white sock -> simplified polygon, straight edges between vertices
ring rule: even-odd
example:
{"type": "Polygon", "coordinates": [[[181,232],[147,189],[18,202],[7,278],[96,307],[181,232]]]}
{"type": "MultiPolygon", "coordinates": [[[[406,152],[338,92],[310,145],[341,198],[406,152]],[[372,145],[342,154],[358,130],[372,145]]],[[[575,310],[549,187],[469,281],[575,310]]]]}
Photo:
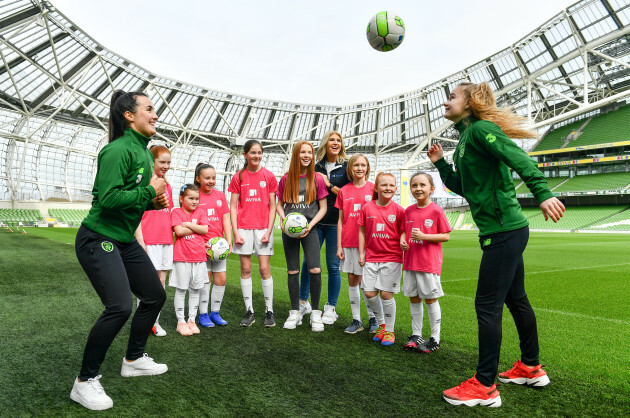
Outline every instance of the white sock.
{"type": "Polygon", "coordinates": [[[360,293],[359,286],[349,286],[348,289],[350,304],[351,308],[352,316],[354,320],[361,320],[361,309],[360,302],[361,298],[360,293]]]}
{"type": "Polygon", "coordinates": [[[185,322],[184,314],[185,304],[186,289],[182,289],[176,288],[174,299],[174,304],[176,316],[178,322],[185,322]]]}
{"type": "Polygon", "coordinates": [[[378,295],[372,298],[367,298],[368,305],[371,309],[373,313],[378,324],[378,325],[382,325],[384,322],[383,312],[382,307],[382,303],[380,298],[378,295]]]}
{"type": "Polygon", "coordinates": [[[241,278],[241,287],[246,310],[254,312],[253,308],[252,299],[252,281],[251,277],[246,279],[241,278]]]}
{"type": "Polygon", "coordinates": [[[212,287],[211,300],[211,312],[219,312],[220,310],[225,291],[225,286],[217,286],[216,284],[212,287]]]}
{"type": "Polygon", "coordinates": [[[440,341],[441,319],[441,311],[440,306],[438,301],[431,304],[427,304],[427,311],[431,329],[431,337],[433,337],[438,344],[440,341]]]}
{"type": "Polygon", "coordinates": [[[361,293],[363,297],[364,302],[367,310],[368,316],[370,318],[375,318],[375,315],[371,308],[369,302],[368,304],[368,299],[365,295],[365,292],[361,289],[361,293]]]}
{"type": "Polygon", "coordinates": [[[390,332],[394,331],[396,312],[396,303],[394,298],[387,300],[382,300],[382,304],[383,308],[385,324],[385,331],[390,332]]]}
{"type": "Polygon", "coordinates": [[[412,331],[412,335],[416,335],[422,337],[423,313],[423,309],[422,302],[418,303],[411,302],[410,305],[411,321],[412,331]]]}
{"type": "Polygon", "coordinates": [[[210,293],[211,285],[210,283],[206,283],[202,289],[200,289],[199,296],[200,300],[199,301],[199,313],[202,314],[207,314],[208,312],[208,308],[210,293]]]}
{"type": "Polygon", "coordinates": [[[199,305],[199,301],[200,289],[189,289],[189,298],[188,302],[189,304],[188,317],[188,321],[195,322],[199,305]]]}
{"type": "Polygon", "coordinates": [[[265,306],[269,312],[273,312],[273,278],[270,276],[268,279],[264,280],[261,279],[262,283],[262,288],[265,301],[265,306]]]}

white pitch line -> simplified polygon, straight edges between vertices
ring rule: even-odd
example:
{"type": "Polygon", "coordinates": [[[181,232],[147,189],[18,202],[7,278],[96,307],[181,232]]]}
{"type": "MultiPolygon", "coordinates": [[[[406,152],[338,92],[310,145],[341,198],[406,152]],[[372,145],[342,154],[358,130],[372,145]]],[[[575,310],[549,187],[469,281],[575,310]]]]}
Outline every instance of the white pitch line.
{"type": "MultiPolygon", "coordinates": [[[[577,270],[597,269],[602,268],[614,267],[619,266],[630,265],[630,263],[621,263],[617,264],[611,264],[600,266],[596,266],[578,267],[565,269],[547,270],[543,271],[525,272],[525,275],[543,274],[555,272],[559,272],[577,270]]],[[[465,278],[445,280],[441,280],[442,283],[454,282],[474,280],[478,280],[478,276],[473,278],[465,278]]]]}
{"type": "MultiPolygon", "coordinates": [[[[585,315],[583,314],[543,308],[531,307],[536,311],[540,311],[554,314],[558,314],[596,321],[603,321],[615,323],[625,325],[630,325],[630,321],[627,321],[609,318],[600,317],[585,315]]],[[[447,293],[444,297],[451,297],[469,300],[473,301],[475,299],[467,296],[456,295],[447,293]]]]}

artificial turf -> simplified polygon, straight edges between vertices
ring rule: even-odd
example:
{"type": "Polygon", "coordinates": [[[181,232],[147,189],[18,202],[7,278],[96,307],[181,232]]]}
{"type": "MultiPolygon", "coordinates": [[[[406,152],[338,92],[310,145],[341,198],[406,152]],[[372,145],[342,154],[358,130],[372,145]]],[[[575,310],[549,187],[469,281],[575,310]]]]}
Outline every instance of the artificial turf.
{"type": "MultiPolygon", "coordinates": [[[[442,349],[426,356],[402,351],[402,347],[410,333],[409,299],[397,294],[396,344],[388,349],[373,342],[366,331],[353,336],[342,333],[351,320],[345,274],[338,306],[339,320],[319,334],[311,331],[307,321],[295,330],[281,329],[289,309],[284,256],[278,235],[273,259],[275,328],[262,328],[264,306],[259,276],[254,274],[254,305],[258,321],[249,329],[237,326],[245,311],[239,284],[239,262],[233,255],[228,263],[228,282],[221,312],[230,325],[203,330],[199,336],[183,337],[176,333],[171,287],[160,321],[169,334],[163,338],[150,337],[146,351],[158,361],[168,363],[169,371],[162,376],[123,378],[119,372],[128,334],[128,323],[111,346],[101,370],[103,386],[114,401],[114,407],[100,415],[115,416],[336,416],[485,415],[508,416],[626,416],[630,415],[630,339],[628,235],[532,233],[526,253],[526,288],[538,318],[541,358],[553,383],[541,390],[511,385],[499,386],[504,405],[497,409],[454,407],[442,401],[441,392],[472,376],[477,361],[477,329],[473,303],[480,252],[475,233],[456,230],[444,247],[442,315],[442,349]]],[[[79,369],[86,336],[103,307],[74,255],[74,229],[32,228],[25,234],[0,229],[0,416],[57,415],[86,415],[91,413],[69,399],[72,382],[79,369]]],[[[509,312],[505,308],[500,370],[509,368],[520,357],[516,332],[509,312]]],[[[424,336],[430,331],[425,313],[424,336]]],[[[324,284],[322,303],[326,301],[327,288],[324,284]]]]}

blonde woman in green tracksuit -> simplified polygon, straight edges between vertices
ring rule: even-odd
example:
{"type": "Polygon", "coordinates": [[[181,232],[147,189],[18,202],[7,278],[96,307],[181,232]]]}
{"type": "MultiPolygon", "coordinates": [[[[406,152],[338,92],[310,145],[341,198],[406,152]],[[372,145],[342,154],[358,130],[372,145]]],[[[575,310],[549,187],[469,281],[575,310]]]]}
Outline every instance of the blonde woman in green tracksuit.
{"type": "Polygon", "coordinates": [[[445,118],[453,121],[460,134],[460,139],[453,155],[455,170],[444,159],[442,147],[438,144],[431,145],[427,154],[438,170],[442,179],[448,188],[462,196],[468,201],[474,220],[480,231],[479,240],[483,253],[480,268],[475,302],[479,331],[479,359],[476,375],[459,385],[443,392],[444,399],[451,404],[472,406],[477,405],[497,407],[501,405],[501,398],[494,382],[498,369],[501,340],[501,323],[504,304],[508,306],[516,324],[520,342],[521,356],[512,369],[499,374],[499,380],[505,383],[524,384],[539,387],[549,384],[549,378],[540,365],[536,318],[525,292],[523,254],[529,237],[528,223],[517,200],[510,168],[521,177],[537,200],[546,220],[550,218],[556,223],[563,215],[565,207],[550,191],[544,176],[530,157],[509,138],[535,138],[535,133],[521,127],[525,120],[508,109],[498,109],[492,90],[486,83],[476,84],[466,82],[456,86],[445,103],[445,118]]]}

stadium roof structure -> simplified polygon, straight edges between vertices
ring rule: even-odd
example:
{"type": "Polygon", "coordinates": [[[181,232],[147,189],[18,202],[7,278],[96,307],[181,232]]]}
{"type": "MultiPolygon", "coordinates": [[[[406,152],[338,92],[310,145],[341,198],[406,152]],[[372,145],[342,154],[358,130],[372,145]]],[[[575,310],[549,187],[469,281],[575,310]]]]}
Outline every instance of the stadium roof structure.
{"type": "MultiPolygon", "coordinates": [[[[376,101],[343,106],[319,105],[284,102],[233,94],[163,77],[102,46],[46,0],[4,0],[0,5],[0,150],[0,200],[42,200],[57,198],[73,201],[89,201],[97,153],[107,142],[106,131],[109,99],[114,89],[143,90],[153,99],[159,116],[157,141],[167,143],[172,148],[175,174],[183,179],[198,161],[210,161],[222,173],[233,172],[240,163],[240,147],[246,139],[256,138],[265,145],[266,165],[284,167],[293,143],[302,139],[318,142],[326,131],[336,129],[342,133],[349,152],[364,152],[377,162],[377,169],[405,169],[428,164],[423,152],[434,142],[441,142],[451,154],[458,137],[451,123],[443,118],[442,105],[453,87],[463,80],[489,83],[496,91],[499,104],[513,106],[517,113],[528,117],[537,128],[549,125],[630,96],[630,0],[583,0],[563,10],[514,44],[479,62],[422,88],[376,101]]],[[[533,146],[536,140],[522,142],[525,148],[533,146]]]]}

